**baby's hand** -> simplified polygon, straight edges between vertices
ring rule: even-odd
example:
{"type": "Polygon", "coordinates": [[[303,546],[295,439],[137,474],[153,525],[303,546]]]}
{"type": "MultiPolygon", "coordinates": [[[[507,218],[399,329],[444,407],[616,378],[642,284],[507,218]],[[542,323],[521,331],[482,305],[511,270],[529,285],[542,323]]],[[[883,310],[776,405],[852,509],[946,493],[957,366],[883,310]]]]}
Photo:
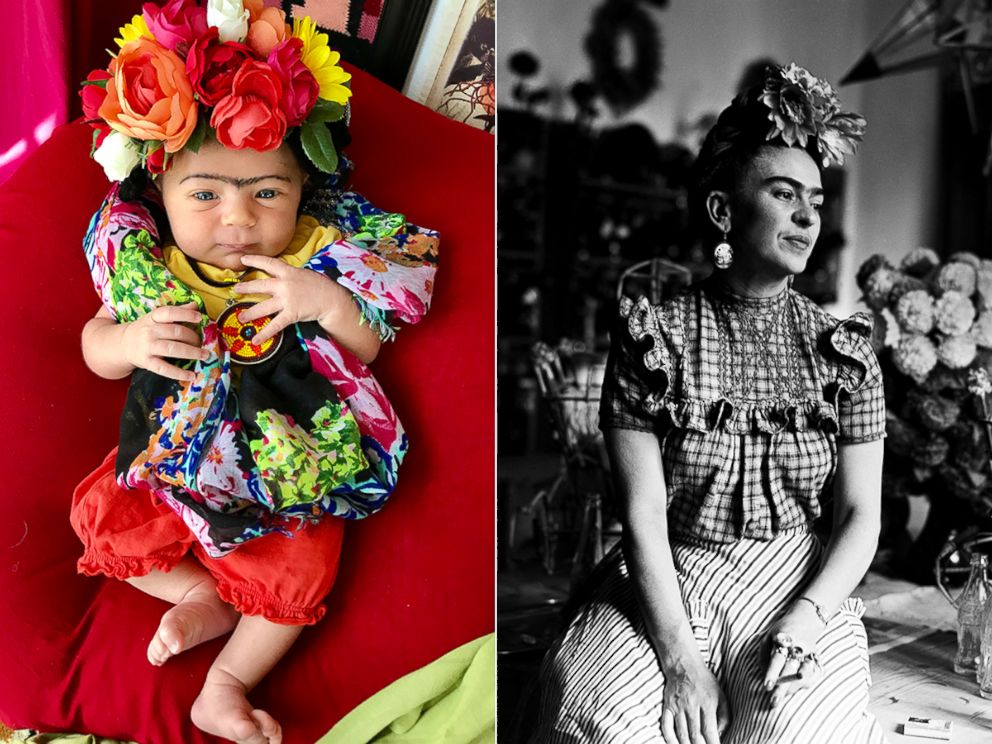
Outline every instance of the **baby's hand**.
{"type": "Polygon", "coordinates": [[[127,324],[123,333],[124,356],[129,363],[168,378],[180,381],[194,381],[195,374],[166,361],[167,358],[178,359],[205,360],[210,354],[202,348],[199,334],[185,324],[198,324],[202,318],[194,301],[184,305],[158,307],[137,320],[127,324]]]}
{"type": "Polygon", "coordinates": [[[271,278],[246,281],[233,286],[236,292],[243,294],[269,294],[269,299],[264,300],[238,314],[243,323],[272,315],[272,320],[251,341],[258,346],[294,323],[306,321],[318,321],[324,328],[333,316],[350,306],[350,293],[335,282],[317,272],[290,266],[277,258],[257,255],[242,256],[242,264],[268,273],[271,278]]]}

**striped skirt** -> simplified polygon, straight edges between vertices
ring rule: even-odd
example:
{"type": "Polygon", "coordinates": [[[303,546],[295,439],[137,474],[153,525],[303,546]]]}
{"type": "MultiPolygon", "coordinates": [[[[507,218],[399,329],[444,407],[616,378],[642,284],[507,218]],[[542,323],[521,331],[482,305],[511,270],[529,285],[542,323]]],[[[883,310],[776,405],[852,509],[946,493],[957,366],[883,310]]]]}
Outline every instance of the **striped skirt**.
{"type": "MultiPolygon", "coordinates": [[[[825,673],[815,686],[797,692],[775,709],[770,708],[770,693],[761,685],[768,664],[759,651],[770,626],[793,603],[818,570],[822,547],[816,537],[804,530],[780,535],[770,541],[743,540],[726,545],[674,543],[672,549],[685,607],[698,647],[728,699],[732,723],[721,744],[874,744],[886,742],[880,727],[868,710],[870,678],[866,632],[860,618],[864,610],[860,599],[849,599],[830,620],[816,647],[825,673]]],[[[664,680],[654,649],[647,637],[619,546],[597,568],[591,580],[595,588],[561,638],[550,648],[541,671],[541,720],[532,742],[562,744],[664,742],[660,726],[664,680]]]]}

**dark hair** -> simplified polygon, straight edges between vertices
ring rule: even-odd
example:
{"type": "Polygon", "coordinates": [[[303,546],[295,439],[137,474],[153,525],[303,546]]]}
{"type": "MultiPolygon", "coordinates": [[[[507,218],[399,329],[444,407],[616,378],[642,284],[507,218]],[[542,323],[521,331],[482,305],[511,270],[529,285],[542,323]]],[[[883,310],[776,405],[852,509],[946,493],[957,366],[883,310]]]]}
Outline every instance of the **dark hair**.
{"type": "MultiPolygon", "coordinates": [[[[780,139],[767,140],[767,136],[772,124],[769,118],[769,109],[761,100],[764,87],[762,83],[750,88],[737,96],[730,105],[721,112],[716,122],[706,136],[692,169],[690,193],[690,211],[695,224],[702,233],[714,230],[706,214],[705,199],[712,190],[732,192],[743,176],[748,166],[764,147],[789,147],[780,139]]],[[[823,167],[816,137],[810,136],[805,147],[800,148],[809,154],[821,172],[823,167]]]]}

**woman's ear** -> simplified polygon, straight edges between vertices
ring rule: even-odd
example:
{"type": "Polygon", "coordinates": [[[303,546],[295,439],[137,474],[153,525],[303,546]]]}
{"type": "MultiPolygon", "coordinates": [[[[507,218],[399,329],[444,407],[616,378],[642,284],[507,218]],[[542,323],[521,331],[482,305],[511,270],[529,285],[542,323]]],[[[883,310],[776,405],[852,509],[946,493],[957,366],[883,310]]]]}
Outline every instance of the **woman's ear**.
{"type": "Polygon", "coordinates": [[[725,191],[712,190],[708,195],[705,202],[707,215],[713,225],[721,232],[730,232],[731,212],[729,196],[725,191]]]}

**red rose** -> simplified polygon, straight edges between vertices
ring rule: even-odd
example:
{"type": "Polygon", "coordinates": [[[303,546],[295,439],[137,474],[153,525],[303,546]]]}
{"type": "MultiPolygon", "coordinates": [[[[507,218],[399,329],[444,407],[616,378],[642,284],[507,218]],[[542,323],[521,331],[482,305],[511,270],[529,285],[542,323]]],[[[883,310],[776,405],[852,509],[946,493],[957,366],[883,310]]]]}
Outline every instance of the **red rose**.
{"type": "Polygon", "coordinates": [[[146,162],[145,166],[148,172],[152,174],[160,174],[166,171],[165,162],[165,158],[166,152],[164,147],[157,147],[149,152],[146,158],[146,162]]]}
{"type": "Polygon", "coordinates": [[[280,77],[271,67],[259,61],[249,60],[244,63],[234,77],[231,93],[218,102],[211,115],[210,124],[216,132],[217,140],[224,146],[231,149],[251,148],[260,152],[279,148],[287,129],[286,117],[281,107],[283,89],[280,77]]]}
{"type": "Polygon", "coordinates": [[[282,103],[289,127],[299,126],[306,118],[316,101],[319,91],[319,84],[312,73],[302,60],[303,41],[298,38],[290,38],[276,45],[268,56],[268,64],[280,76],[283,86],[283,98],[282,103]]]}
{"type": "MultiPolygon", "coordinates": [[[[82,107],[85,119],[88,120],[101,119],[98,111],[107,93],[105,86],[93,85],[84,85],[80,90],[80,94],[82,101],[82,107]]],[[[105,81],[111,79],[112,75],[108,71],[99,69],[91,71],[87,77],[87,82],[92,81],[105,81]]]]}
{"type": "Polygon", "coordinates": [[[218,28],[212,27],[205,34],[197,39],[190,48],[186,61],[186,69],[194,90],[199,95],[199,100],[209,107],[215,106],[222,98],[231,92],[234,77],[246,60],[252,59],[252,52],[246,45],[234,42],[218,42],[218,28]]]}
{"type": "Polygon", "coordinates": [[[195,0],[169,0],[162,8],[152,3],[145,3],[142,8],[144,19],[155,40],[165,47],[184,57],[195,40],[206,32],[208,27],[206,8],[197,6],[195,0]]]}

